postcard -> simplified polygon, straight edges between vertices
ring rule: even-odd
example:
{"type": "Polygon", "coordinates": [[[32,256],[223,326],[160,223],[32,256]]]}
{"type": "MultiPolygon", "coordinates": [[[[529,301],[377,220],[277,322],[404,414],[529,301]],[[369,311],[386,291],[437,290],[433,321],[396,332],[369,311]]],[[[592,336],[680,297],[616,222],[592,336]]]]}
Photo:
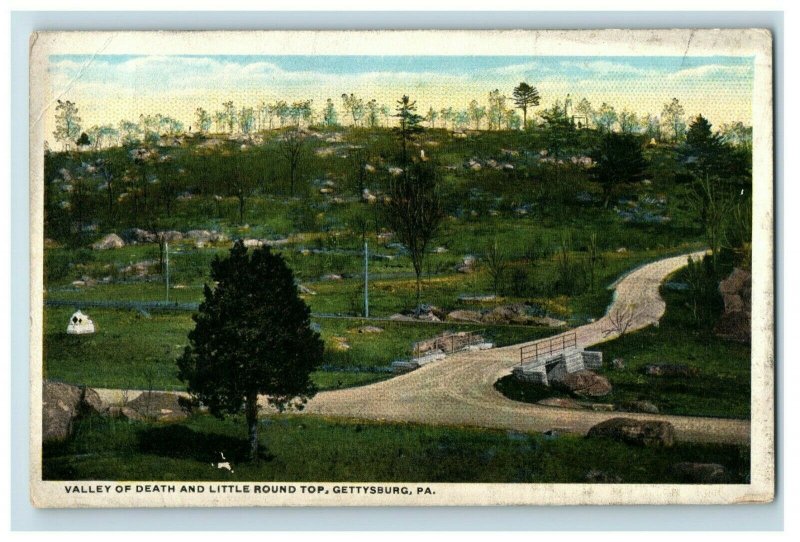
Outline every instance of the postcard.
{"type": "Polygon", "coordinates": [[[36,507],[422,506],[505,505],[719,504],[769,502],[774,496],[774,376],[772,38],[762,29],[608,30],[548,31],[39,32],[30,39],[31,388],[30,493],[36,507]]]}

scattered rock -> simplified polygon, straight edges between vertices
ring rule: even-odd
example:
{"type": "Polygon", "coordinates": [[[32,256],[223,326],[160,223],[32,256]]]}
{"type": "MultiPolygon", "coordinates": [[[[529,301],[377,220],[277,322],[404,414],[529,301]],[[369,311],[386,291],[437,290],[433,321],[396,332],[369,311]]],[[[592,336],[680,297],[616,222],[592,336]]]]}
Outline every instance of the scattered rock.
{"type": "Polygon", "coordinates": [[[310,295],[316,295],[317,293],[311,289],[304,285],[301,284],[297,286],[298,290],[301,294],[310,295]]]}
{"type": "Polygon", "coordinates": [[[124,247],[125,243],[122,238],[117,235],[112,233],[107,235],[100,240],[93,244],[92,247],[95,250],[101,250],[116,249],[124,247]]]}
{"type": "Polygon", "coordinates": [[[542,317],[530,317],[530,323],[534,325],[550,327],[565,327],[568,322],[550,317],[544,316],[542,317]]]}
{"type": "Polygon", "coordinates": [[[158,236],[167,242],[178,242],[182,241],[184,237],[182,233],[178,231],[170,230],[172,231],[167,231],[159,232],[158,236]]]}
{"type": "Polygon", "coordinates": [[[674,443],[674,427],[669,422],[659,421],[647,421],[621,417],[609,419],[594,426],[588,431],[587,438],[593,438],[604,437],[635,445],[649,447],[671,447],[674,443]]]}
{"type": "Polygon", "coordinates": [[[614,358],[612,361],[612,368],[616,370],[621,370],[625,369],[625,362],[623,358],[614,358]]]}
{"type": "Polygon", "coordinates": [[[537,402],[538,405],[553,407],[569,409],[582,410],[586,408],[583,404],[575,400],[570,398],[551,397],[549,398],[543,399],[537,402]]]}
{"type": "Polygon", "coordinates": [[[243,242],[244,247],[249,248],[257,248],[263,246],[263,241],[259,239],[244,239],[243,242]]]}
{"type": "Polygon", "coordinates": [[[76,386],[61,383],[45,381],[42,388],[42,442],[63,441],[71,435],[73,421],[79,416],[82,393],[81,389],[76,386]]]}
{"type": "Polygon", "coordinates": [[[336,274],[327,274],[323,276],[322,275],[321,280],[330,281],[339,281],[343,279],[344,278],[340,275],[336,274]]]}
{"type": "Polygon", "coordinates": [[[227,239],[225,235],[215,231],[201,230],[191,230],[186,233],[186,238],[190,239],[198,243],[205,243],[225,241],[227,239]]]}
{"type": "Polygon", "coordinates": [[[347,339],[343,337],[337,337],[335,336],[330,338],[330,343],[332,350],[337,351],[348,351],[351,347],[347,341],[347,339]]]}
{"type": "Polygon", "coordinates": [[[146,391],[125,405],[121,410],[120,415],[129,419],[135,420],[144,419],[154,420],[158,422],[173,422],[185,420],[189,415],[189,408],[186,400],[181,398],[178,394],[165,392],[146,391]],[[125,412],[126,409],[131,410],[136,414],[125,412]]]}
{"type": "Polygon", "coordinates": [[[581,370],[572,373],[568,373],[561,379],[552,383],[557,387],[559,387],[577,395],[583,396],[598,397],[608,395],[612,390],[612,386],[606,378],[595,373],[589,370],[581,370]]]}
{"type": "Polygon", "coordinates": [[[370,334],[381,333],[384,331],[382,328],[375,326],[363,326],[358,329],[358,333],[365,334],[370,334]]]}
{"type": "Polygon", "coordinates": [[[126,419],[132,421],[144,421],[145,417],[141,414],[135,410],[131,408],[126,406],[122,407],[116,406],[112,406],[107,410],[108,415],[113,418],[119,418],[126,419]]]}
{"type": "Polygon", "coordinates": [[[588,472],[584,478],[584,481],[588,483],[621,483],[622,479],[620,476],[595,469],[593,469],[588,472]]]}
{"type": "Polygon", "coordinates": [[[720,282],[719,289],[724,301],[724,311],[714,328],[715,334],[720,337],[738,342],[749,343],[751,338],[751,274],[736,267],[727,278],[720,282]]]}
{"type": "Polygon", "coordinates": [[[152,243],[158,240],[157,234],[138,228],[133,228],[123,232],[122,237],[126,243],[152,243]]]}
{"type": "Polygon", "coordinates": [[[482,315],[481,321],[484,323],[497,324],[514,324],[525,325],[534,323],[538,317],[529,316],[527,306],[520,303],[505,305],[496,307],[490,311],[482,315]]]}
{"type": "Polygon", "coordinates": [[[628,250],[624,247],[620,247],[615,251],[618,253],[626,253],[627,251],[628,250]]]}
{"type": "Polygon", "coordinates": [[[466,256],[460,264],[456,268],[457,272],[465,274],[469,274],[475,272],[476,263],[477,259],[473,256],[466,256]]]}
{"type": "Polygon", "coordinates": [[[476,311],[464,310],[456,310],[451,312],[446,315],[446,320],[449,321],[460,322],[481,323],[482,314],[476,311]]]}
{"type": "Polygon", "coordinates": [[[730,481],[730,477],[724,466],[719,464],[709,463],[681,462],[672,466],[672,472],[681,482],[703,484],[709,484],[726,483],[730,481]]]}
{"type": "Polygon", "coordinates": [[[92,388],[86,387],[82,388],[81,407],[81,412],[92,414],[102,414],[106,412],[107,407],[102,400],[99,394],[92,388]]]}
{"type": "Polygon", "coordinates": [[[643,374],[650,376],[683,377],[695,377],[699,374],[699,370],[695,367],[691,367],[686,365],[676,364],[648,364],[643,369],[643,374]]]}
{"type": "Polygon", "coordinates": [[[627,412],[634,412],[645,413],[658,414],[659,410],[657,406],[653,403],[648,401],[643,400],[634,401],[626,402],[621,405],[620,409],[627,412]]]}

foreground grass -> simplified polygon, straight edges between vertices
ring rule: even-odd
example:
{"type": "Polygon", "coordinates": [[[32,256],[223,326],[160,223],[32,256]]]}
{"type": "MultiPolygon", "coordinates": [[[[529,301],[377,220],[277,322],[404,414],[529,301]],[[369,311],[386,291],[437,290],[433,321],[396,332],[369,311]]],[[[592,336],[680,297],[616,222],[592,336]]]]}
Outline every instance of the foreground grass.
{"type": "Polygon", "coordinates": [[[584,482],[589,472],[598,470],[625,483],[677,483],[670,467],[681,461],[720,463],[728,469],[734,483],[746,483],[749,478],[749,448],[718,445],[678,444],[672,449],[637,448],[611,441],[569,436],[556,437],[503,431],[370,422],[341,421],[309,416],[285,416],[262,419],[261,443],[268,451],[258,462],[245,462],[247,444],[244,420],[237,418],[222,421],[206,415],[196,415],[183,423],[172,425],[147,424],[99,417],[80,420],[70,441],[44,447],[43,479],[56,480],[159,480],[308,481],[570,483],[584,482]],[[221,451],[231,462],[234,472],[217,469],[211,463],[218,460],[221,451]]]}
{"type": "MultiPolygon", "coordinates": [[[[46,307],[44,333],[44,374],[46,378],[94,387],[128,389],[148,389],[177,390],[184,389],[183,383],[178,379],[176,361],[187,343],[187,335],[194,325],[189,312],[155,312],[147,317],[134,310],[98,309],[88,311],[96,325],[96,334],[82,336],[66,335],[65,328],[73,309],[64,307],[46,307]]],[[[393,360],[411,355],[413,342],[431,337],[446,330],[483,330],[486,338],[499,346],[531,340],[556,332],[550,328],[513,326],[445,325],[431,323],[375,321],[345,318],[341,319],[320,319],[321,333],[326,343],[323,366],[311,376],[321,390],[342,388],[365,384],[391,377],[385,370],[393,360]],[[369,334],[359,333],[359,328],[366,325],[376,325],[384,329],[382,333],[369,334]],[[347,350],[337,350],[340,339],[351,347],[347,350]]]]}
{"type": "MultiPolygon", "coordinates": [[[[673,291],[662,287],[661,294],[668,305],[658,327],[652,326],[591,348],[603,352],[604,368],[598,372],[608,378],[613,387],[612,393],[596,401],[621,405],[627,402],[644,400],[654,403],[662,413],[679,415],[708,416],[748,419],[750,415],[750,371],[751,359],[750,346],[721,339],[712,334],[714,320],[695,322],[689,307],[692,294],[687,291],[673,291]],[[680,377],[646,376],[642,369],[649,364],[682,364],[699,370],[698,376],[690,378],[680,377]],[[610,364],[615,357],[624,359],[625,369],[614,370],[610,364]]],[[[512,399],[533,403],[547,397],[567,397],[567,393],[540,386],[521,383],[509,376],[496,383],[498,389],[512,399]]],[[[680,280],[684,276],[680,271],[673,280],[680,280]]],[[[710,313],[719,316],[719,306],[710,313]]]]}

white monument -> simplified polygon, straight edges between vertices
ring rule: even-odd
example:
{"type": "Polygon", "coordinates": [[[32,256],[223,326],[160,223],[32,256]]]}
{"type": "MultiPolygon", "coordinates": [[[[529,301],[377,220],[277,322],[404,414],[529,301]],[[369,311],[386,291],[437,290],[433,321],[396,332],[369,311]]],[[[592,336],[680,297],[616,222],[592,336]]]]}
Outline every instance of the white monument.
{"type": "Polygon", "coordinates": [[[93,321],[79,310],[71,316],[67,328],[67,334],[91,334],[95,332],[95,327],[93,321]]]}

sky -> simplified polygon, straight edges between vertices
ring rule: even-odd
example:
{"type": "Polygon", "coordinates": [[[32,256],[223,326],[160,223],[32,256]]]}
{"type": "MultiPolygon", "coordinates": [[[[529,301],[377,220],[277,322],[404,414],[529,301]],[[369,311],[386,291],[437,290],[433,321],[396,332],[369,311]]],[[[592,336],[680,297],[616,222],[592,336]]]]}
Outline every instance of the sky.
{"type": "Polygon", "coordinates": [[[93,125],[116,124],[122,119],[137,120],[140,114],[161,114],[176,118],[188,126],[195,124],[194,113],[198,106],[214,113],[224,101],[233,100],[237,108],[281,99],[288,102],[312,99],[315,110],[320,110],[328,97],[333,99],[342,120],[341,94],[350,93],[393,106],[404,93],[417,101],[419,112],[450,106],[459,111],[475,98],[485,106],[488,92],[496,88],[509,96],[518,82],[525,81],[537,87],[543,100],[537,111],[570,94],[575,105],[585,96],[597,109],[603,101],[621,111],[624,107],[641,115],[648,113],[660,114],[665,102],[679,98],[689,118],[702,113],[716,126],[738,120],[750,125],[754,69],[752,57],[716,57],[504,56],[207,56],[57,55],[49,57],[50,82],[46,134],[51,145],[56,99],[75,101],[84,130],[93,125]]]}

